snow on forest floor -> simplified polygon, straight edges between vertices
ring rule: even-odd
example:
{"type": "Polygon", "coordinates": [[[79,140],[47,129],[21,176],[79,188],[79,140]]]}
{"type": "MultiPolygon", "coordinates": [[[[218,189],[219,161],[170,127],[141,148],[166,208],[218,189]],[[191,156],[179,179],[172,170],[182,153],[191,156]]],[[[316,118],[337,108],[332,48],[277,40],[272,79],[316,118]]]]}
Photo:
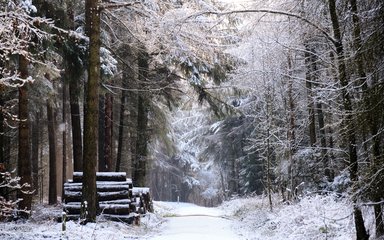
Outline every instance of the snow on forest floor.
{"type": "Polygon", "coordinates": [[[253,240],[270,239],[277,240],[282,239],[287,240],[292,239],[299,240],[322,239],[349,240],[354,239],[354,227],[350,203],[346,199],[315,195],[311,197],[307,197],[294,204],[275,204],[272,213],[269,209],[267,198],[255,198],[237,199],[226,202],[217,208],[206,208],[184,203],[154,202],[155,214],[150,214],[142,218],[141,226],[128,225],[124,223],[107,221],[100,218],[97,223],[90,223],[82,225],[72,221],[67,222],[67,230],[62,232],[62,224],[55,221],[54,217],[61,213],[60,207],[37,206],[32,218],[26,222],[20,222],[0,223],[0,239],[8,240],[21,239],[33,240],[50,239],[106,239],[110,240],[119,239],[168,240],[177,239],[212,240],[216,239],[253,240]]]}
{"type": "MultiPolygon", "coordinates": [[[[227,209],[227,213],[236,219],[233,225],[235,229],[244,239],[251,240],[278,240],[282,239],[287,240],[316,240],[320,239],[349,240],[354,239],[354,225],[352,212],[352,208],[348,200],[344,198],[336,198],[332,196],[327,196],[315,195],[310,197],[306,197],[297,203],[287,204],[278,203],[273,206],[273,212],[269,210],[268,198],[257,198],[237,199],[224,203],[220,208],[227,209]]],[[[274,204],[279,200],[273,200],[274,204]]]]}
{"type": "Polygon", "coordinates": [[[161,215],[167,218],[166,222],[157,234],[148,239],[153,240],[215,240],[213,239],[228,240],[239,239],[239,237],[232,229],[232,222],[226,215],[225,209],[200,207],[189,203],[175,203],[158,202],[155,205],[161,215]]]}

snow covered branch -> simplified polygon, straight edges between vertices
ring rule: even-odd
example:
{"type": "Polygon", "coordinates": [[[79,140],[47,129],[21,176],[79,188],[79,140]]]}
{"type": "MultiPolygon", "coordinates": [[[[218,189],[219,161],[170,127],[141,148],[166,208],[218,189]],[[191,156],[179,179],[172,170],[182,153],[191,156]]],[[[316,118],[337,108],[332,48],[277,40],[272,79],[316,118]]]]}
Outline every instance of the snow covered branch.
{"type": "Polygon", "coordinates": [[[293,13],[284,11],[268,9],[247,9],[245,10],[236,10],[223,12],[215,11],[205,11],[201,12],[188,16],[185,20],[198,17],[204,15],[215,15],[220,16],[236,14],[247,13],[260,13],[275,14],[282,15],[295,18],[308,24],[318,30],[330,41],[335,45],[339,42],[335,39],[324,29],[315,23],[308,19],[300,15],[293,13]]]}

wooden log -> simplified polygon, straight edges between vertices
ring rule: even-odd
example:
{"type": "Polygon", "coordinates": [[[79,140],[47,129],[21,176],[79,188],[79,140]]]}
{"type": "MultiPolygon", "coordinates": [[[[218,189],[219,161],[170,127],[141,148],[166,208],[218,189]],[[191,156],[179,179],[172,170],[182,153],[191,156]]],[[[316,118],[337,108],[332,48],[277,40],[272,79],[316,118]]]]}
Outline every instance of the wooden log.
{"type": "MultiPolygon", "coordinates": [[[[97,191],[100,192],[107,192],[120,191],[127,190],[127,191],[131,189],[129,185],[124,183],[122,184],[97,184],[97,191]]],[[[82,184],[78,184],[74,183],[76,184],[65,184],[64,186],[64,190],[67,191],[76,191],[81,192],[82,190],[82,184]]]]}
{"type": "MultiPolygon", "coordinates": [[[[129,191],[125,190],[121,191],[111,192],[99,192],[97,193],[98,197],[98,201],[108,201],[122,199],[128,199],[130,194],[129,191]]],[[[65,203],[72,202],[81,202],[82,198],[82,193],[80,192],[68,191],[64,191],[64,195],[65,203]]]]}
{"type": "Polygon", "coordinates": [[[133,187],[132,190],[133,195],[136,196],[136,195],[139,196],[142,194],[145,194],[150,192],[150,189],[147,187],[133,187]]]}
{"type": "MultiPolygon", "coordinates": [[[[96,175],[96,181],[127,181],[126,174],[125,172],[97,172],[96,175]]],[[[82,182],[83,172],[74,172],[73,175],[73,182],[81,183],[82,182]]],[[[132,181],[131,179],[130,181],[132,181]]]]}
{"type": "MultiPolygon", "coordinates": [[[[101,215],[102,214],[107,214],[122,215],[126,215],[131,213],[132,212],[130,208],[129,204],[100,204],[101,215]]],[[[81,206],[80,202],[76,204],[66,204],[63,206],[65,211],[70,215],[80,214],[81,206]]]]}
{"type": "MultiPolygon", "coordinates": [[[[133,188],[132,180],[126,178],[126,172],[119,173],[107,172],[97,172],[97,194],[101,212],[101,215],[107,219],[128,222],[126,223],[140,222],[140,214],[144,214],[148,211],[153,211],[152,202],[149,188],[133,188]]],[[[64,192],[63,197],[65,201],[64,209],[68,214],[68,219],[79,220],[82,196],[82,172],[75,172],[73,176],[73,181],[69,181],[64,184],[64,192]]]]}
{"type": "MultiPolygon", "coordinates": [[[[128,179],[124,181],[97,181],[96,184],[99,185],[129,185],[132,189],[132,181],[129,179],[128,179]]],[[[82,182],[74,182],[70,180],[66,183],[64,183],[64,187],[67,186],[82,186],[82,182]]]]}
{"type": "Polygon", "coordinates": [[[131,200],[129,199],[118,199],[118,200],[102,201],[99,202],[99,204],[127,204],[127,205],[131,204],[131,200]]]}

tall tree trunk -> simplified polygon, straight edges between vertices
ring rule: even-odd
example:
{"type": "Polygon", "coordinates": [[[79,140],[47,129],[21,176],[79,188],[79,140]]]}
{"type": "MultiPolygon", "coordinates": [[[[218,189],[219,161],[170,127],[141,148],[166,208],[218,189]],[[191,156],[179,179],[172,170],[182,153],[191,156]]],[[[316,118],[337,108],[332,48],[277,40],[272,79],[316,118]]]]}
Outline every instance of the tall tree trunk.
{"type": "Polygon", "coordinates": [[[56,148],[56,140],[55,113],[53,108],[51,104],[48,99],[47,104],[47,111],[48,129],[49,151],[49,194],[48,202],[50,205],[57,204],[57,169],[56,148]]]}
{"type": "Polygon", "coordinates": [[[352,14],[353,28],[353,41],[354,49],[356,52],[355,60],[356,60],[357,69],[359,77],[360,78],[359,85],[361,85],[364,91],[367,90],[368,84],[367,86],[366,76],[363,57],[361,51],[362,44],[361,33],[360,21],[359,16],[356,0],[350,0],[352,14]]]}
{"type": "Polygon", "coordinates": [[[132,155],[133,157],[132,148],[134,143],[133,140],[134,131],[136,124],[131,120],[133,119],[137,120],[136,115],[137,101],[132,99],[136,99],[137,93],[133,91],[128,92],[128,87],[132,88],[136,88],[137,82],[136,83],[137,67],[139,67],[135,64],[135,60],[137,58],[132,50],[129,46],[124,46],[121,50],[126,57],[125,68],[123,72],[122,84],[120,108],[120,112],[118,140],[118,151],[116,161],[116,171],[123,171],[127,172],[127,177],[132,177],[132,155]]]}
{"type": "Polygon", "coordinates": [[[4,142],[5,134],[4,120],[4,115],[3,111],[4,111],[3,107],[4,105],[4,101],[3,96],[2,89],[0,89],[0,164],[4,165],[3,166],[4,169],[5,167],[5,161],[4,150],[5,140],[4,142]]]}
{"type": "MultiPolygon", "coordinates": [[[[2,172],[7,171],[7,167],[5,161],[5,131],[4,120],[5,120],[3,111],[4,111],[3,107],[4,105],[4,101],[1,86],[0,87],[0,172],[2,172]]],[[[6,198],[6,188],[0,188],[0,196],[2,196],[6,198]]],[[[2,178],[3,177],[0,177],[0,182],[2,178]]]]}
{"type": "Polygon", "coordinates": [[[36,189],[35,195],[36,195],[41,191],[38,184],[39,180],[39,159],[40,139],[40,127],[41,129],[40,122],[39,113],[37,113],[35,119],[32,123],[32,143],[31,141],[32,147],[32,168],[33,184],[33,188],[36,189]]]}
{"type": "Polygon", "coordinates": [[[135,162],[134,177],[134,181],[136,185],[142,187],[146,185],[147,155],[147,147],[148,135],[147,131],[148,131],[147,127],[148,123],[148,115],[149,109],[147,96],[139,95],[138,106],[137,131],[136,154],[135,162]]]}
{"type": "MultiPolygon", "coordinates": [[[[137,131],[138,127],[138,123],[137,118],[138,120],[139,93],[136,91],[134,91],[129,94],[128,95],[128,110],[129,114],[128,116],[129,140],[131,156],[131,170],[130,168],[132,179],[135,179],[136,160],[137,150],[137,145],[138,133],[137,131]]],[[[129,84],[134,88],[139,88],[137,81],[133,81],[129,84]]]]}
{"type": "Polygon", "coordinates": [[[113,155],[113,145],[112,147],[113,141],[113,99],[111,93],[107,93],[102,97],[100,97],[100,103],[99,110],[100,108],[99,119],[99,139],[101,140],[99,143],[99,171],[103,171],[105,172],[112,171],[113,159],[112,161],[113,155]]]}
{"type": "Polygon", "coordinates": [[[98,140],[99,138],[98,145],[98,171],[104,172],[106,169],[105,157],[104,153],[105,147],[104,149],[105,141],[105,96],[104,94],[100,94],[99,99],[99,107],[98,126],[98,140]]]}
{"type": "Polygon", "coordinates": [[[62,122],[63,126],[62,137],[62,147],[63,145],[62,154],[62,187],[61,192],[62,190],[62,197],[64,194],[64,184],[67,180],[67,95],[68,85],[65,79],[64,79],[62,92],[63,90],[62,101],[62,122]]]}
{"type": "Polygon", "coordinates": [[[113,97],[111,93],[107,93],[105,96],[105,132],[104,137],[105,135],[104,148],[104,155],[105,171],[112,171],[113,163],[113,97]]]}
{"type": "Polygon", "coordinates": [[[319,101],[316,105],[318,119],[319,133],[322,156],[322,157],[324,172],[325,176],[327,177],[328,181],[333,181],[332,170],[332,166],[329,166],[329,161],[327,148],[326,135],[324,117],[323,109],[322,105],[319,101]]]}
{"type": "Polygon", "coordinates": [[[96,185],[96,180],[98,144],[98,110],[100,71],[100,14],[97,0],[86,0],[85,5],[86,32],[89,39],[88,73],[88,80],[85,94],[86,98],[85,103],[84,128],[84,146],[83,169],[83,178],[82,201],[87,204],[87,210],[85,215],[86,221],[95,222],[98,207],[96,185]]]}
{"type": "MultiPolygon", "coordinates": [[[[368,94],[367,90],[368,88],[366,72],[364,65],[364,61],[362,53],[362,40],[360,22],[359,13],[356,0],[350,0],[352,16],[353,26],[353,41],[354,49],[356,53],[355,59],[359,78],[359,84],[362,88],[364,95],[368,94]]],[[[380,140],[378,134],[378,123],[376,119],[376,114],[371,109],[376,103],[371,102],[371,96],[365,96],[366,100],[367,99],[365,108],[368,114],[368,118],[373,144],[373,158],[374,156],[373,165],[381,158],[380,144],[380,140]]],[[[375,204],[374,208],[376,223],[376,238],[384,235],[384,221],[382,212],[382,208],[380,204],[375,204]]],[[[374,201],[380,202],[381,198],[376,192],[373,197],[374,201]]]]}
{"type": "MultiPolygon", "coordinates": [[[[30,155],[29,128],[29,122],[28,97],[28,81],[23,86],[19,87],[19,121],[19,133],[18,156],[18,174],[20,178],[20,184],[22,185],[26,184],[30,186],[32,183],[32,178],[31,174],[32,170],[30,155]]],[[[19,209],[29,211],[31,210],[32,200],[32,195],[24,191],[18,191],[18,198],[23,199],[19,203],[19,209]]],[[[24,79],[28,79],[28,60],[24,56],[20,55],[19,58],[19,65],[20,77],[24,79]]],[[[22,218],[26,218],[30,215],[25,212],[21,212],[20,215],[22,218]]],[[[28,187],[23,190],[32,190],[28,187]]]]}
{"type": "Polygon", "coordinates": [[[317,142],[316,135],[315,114],[315,106],[313,97],[313,93],[312,86],[314,81],[313,74],[311,53],[311,49],[308,45],[308,43],[305,43],[305,54],[304,52],[305,58],[306,67],[307,69],[306,74],[306,78],[307,100],[307,105],[309,120],[308,129],[309,127],[309,134],[310,146],[313,147],[316,145],[316,140],[317,142]]]}
{"type": "MultiPolygon", "coordinates": [[[[287,195],[288,200],[291,198],[295,183],[295,176],[294,178],[295,170],[295,162],[293,157],[296,151],[296,145],[295,122],[295,105],[293,93],[294,92],[293,87],[293,80],[291,76],[292,72],[292,57],[290,51],[287,58],[288,70],[287,68],[288,75],[287,79],[288,95],[288,110],[289,114],[288,119],[288,124],[287,137],[289,146],[288,148],[289,168],[288,172],[289,176],[289,187],[291,190],[287,195]]],[[[282,191],[283,199],[284,197],[284,191],[282,191]]]]}
{"type": "MultiPolygon", "coordinates": [[[[76,52],[76,44],[69,39],[66,44],[64,49],[65,53],[65,62],[66,64],[65,73],[69,86],[69,97],[70,107],[71,123],[72,139],[73,163],[74,171],[80,172],[83,168],[83,145],[82,134],[81,121],[80,106],[81,84],[81,74],[83,70],[78,70],[82,68],[82,67],[78,60],[79,56],[76,52]]],[[[74,30],[74,8],[73,1],[69,0],[67,3],[68,29],[74,30]]]]}
{"type": "MultiPolygon", "coordinates": [[[[83,149],[82,130],[81,126],[80,105],[79,100],[80,90],[80,86],[79,79],[74,77],[74,75],[70,75],[71,77],[69,85],[70,104],[71,118],[72,139],[73,157],[74,167],[74,171],[82,171],[83,167],[83,149]]],[[[66,71],[71,71],[70,69],[66,69],[66,71]]]]}
{"type": "MultiPolygon", "coordinates": [[[[350,177],[352,184],[356,184],[358,180],[358,164],[356,144],[355,126],[353,120],[352,116],[353,112],[352,105],[352,100],[347,88],[349,83],[347,76],[345,63],[344,56],[344,52],[339,21],[337,13],[336,4],[336,0],[329,0],[329,8],[333,31],[334,33],[335,45],[337,57],[338,74],[338,78],[342,89],[341,90],[343,103],[345,114],[344,120],[345,124],[345,130],[344,134],[347,140],[349,157],[349,169],[350,177]]],[[[362,240],[368,240],[369,236],[364,225],[364,221],[361,210],[357,204],[357,200],[354,196],[353,201],[354,206],[353,208],[356,232],[357,239],[362,240]]]]}
{"type": "MultiPolygon", "coordinates": [[[[381,87],[374,86],[366,93],[364,93],[366,105],[365,108],[368,115],[367,117],[368,119],[372,142],[372,153],[373,157],[371,163],[371,170],[374,174],[378,172],[382,167],[384,158],[382,154],[381,146],[380,125],[380,121],[377,115],[381,110],[377,109],[377,106],[380,105],[378,102],[382,101],[382,96],[383,88],[381,87]]],[[[376,238],[379,238],[384,235],[384,222],[382,204],[375,204],[374,208],[376,232],[376,238]]],[[[376,187],[381,183],[376,183],[371,189],[371,197],[374,202],[381,202],[384,194],[379,187],[376,187]]]]}
{"type": "MultiPolygon", "coordinates": [[[[127,91],[123,89],[121,93],[120,113],[118,139],[118,148],[116,162],[116,166],[115,171],[118,172],[122,169],[122,164],[128,164],[128,159],[129,155],[127,151],[124,150],[128,148],[129,142],[127,141],[128,137],[128,132],[125,130],[129,127],[126,124],[126,113],[127,95],[127,91]]],[[[125,80],[125,75],[123,78],[123,83],[125,80]]],[[[124,82],[123,84],[123,88],[125,88],[124,82]]]]}
{"type": "MultiPolygon", "coordinates": [[[[137,122],[137,135],[135,161],[134,168],[134,182],[139,186],[146,186],[147,162],[147,156],[148,152],[147,148],[148,138],[148,124],[149,102],[149,92],[142,91],[137,94],[139,94],[138,99],[137,122]]],[[[145,84],[148,80],[149,64],[149,55],[143,49],[139,55],[138,59],[139,73],[139,80],[143,90],[145,89],[145,84]]]]}
{"type": "MultiPolygon", "coordinates": [[[[373,167],[376,171],[376,172],[380,170],[378,168],[382,165],[383,157],[381,154],[380,140],[377,125],[377,121],[373,121],[371,124],[371,132],[373,140],[373,158],[374,156],[373,163],[373,167]]],[[[384,235],[384,219],[382,205],[380,204],[375,204],[374,207],[375,218],[376,236],[378,238],[384,235]]],[[[383,193],[380,191],[373,189],[372,190],[373,194],[372,198],[374,202],[381,202],[381,201],[383,197],[383,193]]]]}
{"type": "Polygon", "coordinates": [[[305,54],[307,69],[306,84],[308,88],[309,85],[308,91],[310,91],[308,101],[311,102],[307,105],[313,109],[310,112],[310,141],[312,147],[317,142],[315,120],[315,111],[316,109],[317,116],[319,133],[320,143],[322,155],[322,164],[324,171],[325,176],[326,176],[330,182],[332,179],[330,170],[328,157],[327,153],[327,149],[325,128],[323,108],[321,103],[313,99],[313,86],[316,87],[317,85],[318,78],[316,74],[318,70],[317,65],[317,58],[316,53],[314,47],[309,46],[310,42],[305,44],[306,49],[305,54]]]}

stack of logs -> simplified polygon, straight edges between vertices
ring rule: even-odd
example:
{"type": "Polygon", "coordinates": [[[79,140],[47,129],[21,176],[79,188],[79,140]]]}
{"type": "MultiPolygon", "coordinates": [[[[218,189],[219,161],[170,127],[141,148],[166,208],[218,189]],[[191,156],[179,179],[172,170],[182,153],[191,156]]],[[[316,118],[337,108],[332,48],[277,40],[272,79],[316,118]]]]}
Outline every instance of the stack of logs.
{"type": "MultiPolygon", "coordinates": [[[[149,188],[137,188],[133,187],[132,180],[126,177],[126,172],[97,172],[96,177],[97,193],[100,210],[100,214],[105,218],[111,220],[123,221],[129,223],[131,223],[139,218],[141,214],[145,214],[147,211],[152,212],[153,210],[152,203],[149,191],[149,188]]],[[[82,195],[82,172],[74,172],[73,179],[64,184],[64,193],[63,197],[64,203],[64,210],[67,215],[67,219],[75,220],[80,219],[82,195]]]]}

